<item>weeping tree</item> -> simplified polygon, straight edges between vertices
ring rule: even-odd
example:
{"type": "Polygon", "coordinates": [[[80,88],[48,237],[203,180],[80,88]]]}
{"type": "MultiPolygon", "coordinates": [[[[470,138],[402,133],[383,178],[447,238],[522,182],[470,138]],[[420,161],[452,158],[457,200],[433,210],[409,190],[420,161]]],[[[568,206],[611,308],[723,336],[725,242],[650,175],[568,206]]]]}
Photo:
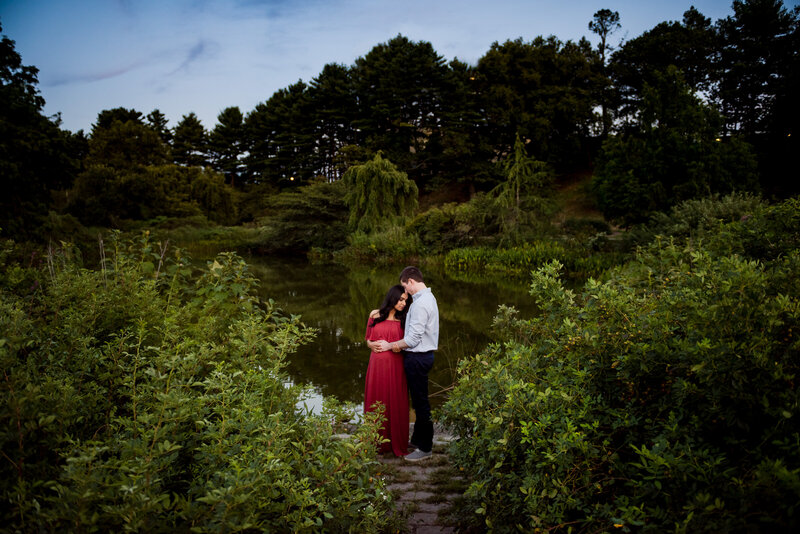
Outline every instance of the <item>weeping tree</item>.
{"type": "Polygon", "coordinates": [[[506,180],[498,185],[492,192],[498,209],[501,226],[505,234],[512,237],[518,235],[520,226],[528,220],[527,215],[543,211],[546,207],[542,197],[542,192],[551,179],[547,164],[528,155],[522,138],[517,134],[513,153],[507,157],[503,163],[506,180]]]}
{"type": "Polygon", "coordinates": [[[353,166],[342,176],[348,192],[345,199],[350,211],[349,224],[352,230],[369,232],[388,225],[404,217],[410,216],[417,207],[418,191],[417,185],[409,179],[406,173],[400,171],[390,160],[382,158],[380,151],[373,159],[363,164],[353,166]]]}

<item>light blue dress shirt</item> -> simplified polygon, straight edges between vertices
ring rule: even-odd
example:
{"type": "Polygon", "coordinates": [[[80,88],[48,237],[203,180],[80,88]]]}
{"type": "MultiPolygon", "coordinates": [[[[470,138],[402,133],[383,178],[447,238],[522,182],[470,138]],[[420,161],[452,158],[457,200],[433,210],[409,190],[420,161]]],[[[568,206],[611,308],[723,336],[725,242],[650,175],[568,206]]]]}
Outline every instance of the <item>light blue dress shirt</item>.
{"type": "Polygon", "coordinates": [[[437,350],[439,333],[439,315],[437,302],[429,287],[422,290],[413,295],[413,299],[407,316],[403,342],[409,347],[405,350],[412,352],[427,352],[437,350]]]}

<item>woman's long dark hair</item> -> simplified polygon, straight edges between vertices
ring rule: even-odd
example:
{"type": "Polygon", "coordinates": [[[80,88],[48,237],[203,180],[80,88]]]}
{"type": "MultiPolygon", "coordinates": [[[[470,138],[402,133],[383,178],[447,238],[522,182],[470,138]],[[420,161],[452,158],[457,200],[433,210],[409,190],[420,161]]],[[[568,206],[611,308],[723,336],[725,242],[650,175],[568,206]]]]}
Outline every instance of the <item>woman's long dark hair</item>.
{"type": "MultiPolygon", "coordinates": [[[[372,327],[387,319],[389,313],[397,303],[405,292],[403,286],[398,284],[391,287],[388,291],[379,310],[379,315],[372,320],[372,327]]],[[[401,323],[401,327],[404,329],[405,325],[406,313],[410,304],[407,299],[406,307],[401,311],[395,311],[395,319],[399,319],[401,323]]]]}

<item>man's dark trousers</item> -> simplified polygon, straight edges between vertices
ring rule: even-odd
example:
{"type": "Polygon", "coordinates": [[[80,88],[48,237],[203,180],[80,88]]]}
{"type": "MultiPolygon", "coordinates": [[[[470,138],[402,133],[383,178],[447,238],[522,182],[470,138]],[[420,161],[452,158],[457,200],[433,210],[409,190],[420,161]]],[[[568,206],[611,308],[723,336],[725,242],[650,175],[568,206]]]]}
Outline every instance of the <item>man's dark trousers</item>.
{"type": "Polygon", "coordinates": [[[428,394],[428,374],[434,364],[434,352],[414,352],[406,351],[404,355],[404,367],[413,407],[416,417],[414,428],[410,442],[426,453],[432,450],[433,431],[433,425],[431,417],[431,409],[428,394]]]}

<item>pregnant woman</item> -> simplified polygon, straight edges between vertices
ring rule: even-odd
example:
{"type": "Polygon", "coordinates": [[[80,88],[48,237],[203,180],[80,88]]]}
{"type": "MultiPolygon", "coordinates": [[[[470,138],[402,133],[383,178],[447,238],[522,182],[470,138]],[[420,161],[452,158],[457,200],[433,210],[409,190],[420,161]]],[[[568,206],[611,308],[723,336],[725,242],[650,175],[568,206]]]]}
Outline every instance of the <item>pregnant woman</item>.
{"type": "Polygon", "coordinates": [[[384,419],[380,434],[389,443],[382,443],[379,449],[380,453],[393,452],[398,458],[408,454],[409,423],[409,409],[407,384],[403,364],[403,354],[390,351],[376,352],[374,341],[383,340],[391,342],[403,339],[407,294],[401,285],[396,285],[390,288],[380,308],[371,312],[368,320],[365,338],[371,350],[365,384],[365,412],[375,411],[379,402],[384,406],[384,419]]]}

